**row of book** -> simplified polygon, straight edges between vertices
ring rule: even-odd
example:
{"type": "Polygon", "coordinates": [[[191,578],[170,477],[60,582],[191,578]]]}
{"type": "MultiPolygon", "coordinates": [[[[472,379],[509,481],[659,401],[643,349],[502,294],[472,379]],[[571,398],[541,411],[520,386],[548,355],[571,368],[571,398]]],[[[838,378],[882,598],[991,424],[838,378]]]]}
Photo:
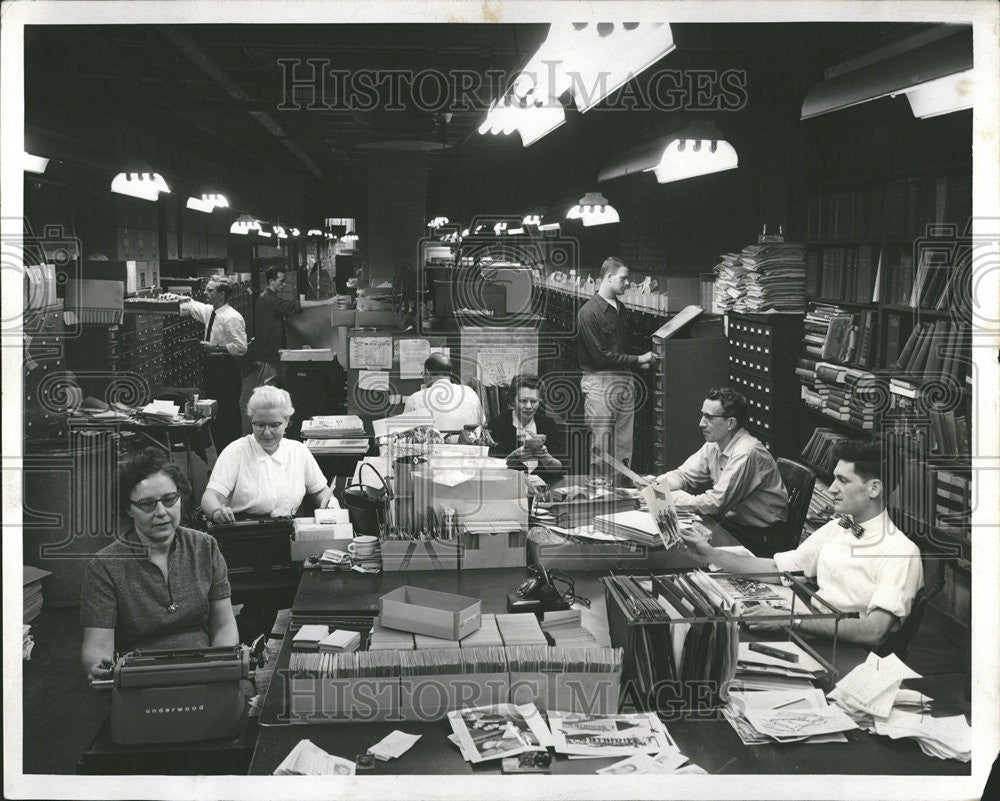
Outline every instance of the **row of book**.
{"type": "Polygon", "coordinates": [[[887,255],[884,291],[884,302],[891,305],[900,305],[933,310],[940,310],[967,303],[970,296],[970,262],[953,243],[944,243],[949,246],[936,247],[928,243],[919,252],[916,270],[912,253],[908,250],[887,255]]]}
{"type": "Polygon", "coordinates": [[[875,247],[869,244],[848,247],[825,247],[820,250],[814,249],[809,251],[806,261],[806,294],[810,297],[820,297],[830,300],[863,303],[877,301],[876,291],[879,281],[880,260],[875,247]]]}
{"type": "Polygon", "coordinates": [[[920,176],[890,182],[883,188],[877,186],[812,195],[807,210],[807,238],[812,239],[869,239],[920,236],[929,224],[953,223],[962,228],[971,215],[971,180],[968,176],[934,177],[920,176]]]}
{"type": "Polygon", "coordinates": [[[834,449],[838,442],[845,440],[847,437],[829,428],[817,427],[804,448],[801,455],[802,459],[827,474],[831,474],[836,464],[836,460],[834,456],[834,449]]]}
{"type": "Polygon", "coordinates": [[[801,359],[796,369],[796,373],[803,385],[801,395],[807,406],[827,416],[850,424],[864,430],[871,430],[875,427],[880,380],[871,374],[859,369],[805,359],[801,359]]]}
{"type": "Polygon", "coordinates": [[[911,533],[927,535],[932,529],[956,537],[968,539],[972,507],[971,478],[968,466],[939,465],[925,456],[910,456],[898,469],[899,475],[893,477],[895,485],[889,497],[889,511],[901,513],[912,528],[916,529],[911,533]]]}
{"type": "Polygon", "coordinates": [[[715,268],[716,279],[715,292],[716,305],[723,311],[750,312],[795,312],[804,310],[806,273],[805,263],[806,249],[804,244],[792,242],[763,242],[745,247],[739,254],[729,253],[722,255],[722,261],[715,268]]]}
{"type": "Polygon", "coordinates": [[[888,323],[886,357],[891,370],[903,375],[893,381],[893,385],[900,388],[899,394],[907,394],[911,397],[915,396],[920,381],[924,379],[950,377],[956,386],[963,386],[971,381],[969,357],[969,342],[970,330],[968,324],[951,322],[943,319],[932,322],[918,322],[914,325],[901,350],[897,350],[901,323],[897,315],[890,315],[888,323]]]}
{"type": "Polygon", "coordinates": [[[845,364],[852,363],[868,368],[874,366],[876,349],[875,342],[877,316],[873,308],[854,313],[835,306],[816,304],[806,314],[804,320],[804,346],[806,357],[845,364]]]}

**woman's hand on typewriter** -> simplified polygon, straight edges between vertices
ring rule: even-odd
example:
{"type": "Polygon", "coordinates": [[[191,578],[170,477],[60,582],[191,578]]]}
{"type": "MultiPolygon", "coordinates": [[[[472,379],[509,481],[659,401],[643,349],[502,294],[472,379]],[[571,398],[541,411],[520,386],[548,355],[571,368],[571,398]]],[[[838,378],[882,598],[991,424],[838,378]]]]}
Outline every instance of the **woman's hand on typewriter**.
{"type": "Polygon", "coordinates": [[[221,524],[236,523],[236,518],[234,512],[229,506],[222,506],[215,509],[211,514],[210,519],[212,523],[221,524]]]}
{"type": "Polygon", "coordinates": [[[100,688],[102,683],[110,681],[113,677],[112,667],[113,663],[111,659],[107,657],[103,657],[99,662],[94,664],[90,669],[88,673],[88,680],[93,687],[100,688]]]}

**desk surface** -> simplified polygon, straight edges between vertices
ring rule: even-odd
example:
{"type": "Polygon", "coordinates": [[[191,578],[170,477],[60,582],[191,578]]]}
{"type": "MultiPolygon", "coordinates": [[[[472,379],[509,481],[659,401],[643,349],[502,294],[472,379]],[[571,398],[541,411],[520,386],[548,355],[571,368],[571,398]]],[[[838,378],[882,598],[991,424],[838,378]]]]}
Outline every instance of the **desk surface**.
{"type": "MultiPolygon", "coordinates": [[[[969,775],[969,765],[925,756],[913,740],[893,740],[859,731],[849,732],[847,744],[744,746],[718,711],[699,713],[697,718],[680,712],[664,716],[665,723],[683,753],[710,773],[906,775],[969,775]]],[[[288,643],[286,638],[262,716],[260,734],[249,772],[260,776],[270,774],[300,739],[307,738],[327,752],[351,760],[395,729],[423,735],[416,745],[400,759],[377,763],[371,774],[426,774],[493,775],[499,772],[499,761],[474,766],[466,762],[445,737],[452,731],[446,720],[430,722],[333,722],[322,724],[274,725],[284,703],[280,670],[288,665],[288,643]]],[[[505,611],[505,595],[524,574],[522,568],[454,572],[447,570],[374,574],[305,572],[293,607],[296,612],[370,612],[377,607],[379,595],[405,584],[482,597],[484,612],[505,611]]],[[[551,770],[557,774],[591,774],[619,759],[573,760],[558,755],[551,770]]],[[[593,600],[593,611],[603,614],[604,597],[599,573],[574,572],[578,591],[593,600]]],[[[846,643],[838,647],[838,667],[864,660],[865,649],[846,643]]],[[[934,696],[933,687],[919,686],[922,691],[934,696]]]]}

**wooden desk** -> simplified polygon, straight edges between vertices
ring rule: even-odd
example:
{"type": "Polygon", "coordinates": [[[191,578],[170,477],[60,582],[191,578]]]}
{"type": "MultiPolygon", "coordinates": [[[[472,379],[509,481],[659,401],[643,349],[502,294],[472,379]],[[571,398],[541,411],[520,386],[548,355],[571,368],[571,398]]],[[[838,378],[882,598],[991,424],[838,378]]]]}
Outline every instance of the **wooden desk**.
{"type": "MultiPolygon", "coordinates": [[[[710,773],[969,775],[969,765],[925,756],[914,741],[889,739],[860,731],[848,733],[848,744],[744,746],[718,710],[692,716],[683,709],[663,718],[682,752],[710,773]]],[[[284,684],[281,671],[287,668],[290,638],[285,638],[262,715],[260,733],[249,771],[253,775],[269,775],[300,739],[307,738],[329,753],[351,760],[395,729],[423,735],[411,751],[398,760],[377,763],[371,774],[423,774],[496,775],[499,771],[499,761],[471,766],[445,738],[451,731],[448,721],[360,723],[341,721],[319,724],[283,725],[279,720],[284,704],[284,684]]],[[[505,611],[506,594],[525,573],[521,568],[454,572],[448,571],[399,572],[370,575],[305,571],[293,608],[297,613],[370,613],[377,608],[378,596],[405,584],[482,597],[484,613],[505,611]]],[[[612,764],[619,758],[576,760],[557,755],[551,768],[554,774],[593,774],[596,769],[612,764]]],[[[604,597],[599,573],[572,572],[578,592],[592,599],[594,607],[603,611],[604,597]]],[[[865,649],[845,643],[838,651],[839,668],[863,661],[865,649]]],[[[919,688],[934,697],[934,689],[926,684],[919,688]]]]}

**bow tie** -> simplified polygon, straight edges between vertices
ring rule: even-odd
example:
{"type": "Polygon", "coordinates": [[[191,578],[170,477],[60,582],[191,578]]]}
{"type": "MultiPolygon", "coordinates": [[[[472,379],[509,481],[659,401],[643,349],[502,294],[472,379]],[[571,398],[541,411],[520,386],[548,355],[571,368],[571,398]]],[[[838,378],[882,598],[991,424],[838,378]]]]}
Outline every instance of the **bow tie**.
{"type": "Polygon", "coordinates": [[[849,528],[856,538],[860,538],[864,535],[864,530],[862,526],[854,522],[846,516],[838,516],[838,524],[845,529],[849,528]]]}

